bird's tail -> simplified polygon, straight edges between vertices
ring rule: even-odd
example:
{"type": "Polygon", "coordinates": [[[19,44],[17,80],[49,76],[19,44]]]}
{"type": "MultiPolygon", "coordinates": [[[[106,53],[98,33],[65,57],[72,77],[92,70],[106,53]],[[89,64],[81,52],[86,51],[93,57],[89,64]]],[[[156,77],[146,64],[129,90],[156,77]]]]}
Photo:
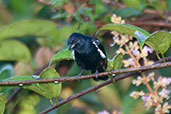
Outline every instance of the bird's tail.
{"type": "MultiPolygon", "coordinates": [[[[92,78],[96,81],[103,80],[107,80],[108,78],[108,76],[100,76],[102,77],[98,77],[92,78]]],[[[97,73],[103,72],[106,71],[102,68],[98,68],[97,70],[92,70],[92,74],[97,73]]]]}

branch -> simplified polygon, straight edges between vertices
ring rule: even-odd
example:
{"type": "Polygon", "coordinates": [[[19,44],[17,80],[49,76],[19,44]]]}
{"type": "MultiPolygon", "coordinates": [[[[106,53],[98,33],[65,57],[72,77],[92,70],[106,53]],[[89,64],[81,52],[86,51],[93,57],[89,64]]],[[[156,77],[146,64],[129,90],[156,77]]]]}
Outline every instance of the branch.
{"type": "Polygon", "coordinates": [[[146,22],[142,21],[134,21],[132,22],[128,22],[128,24],[131,24],[137,26],[151,26],[164,27],[169,27],[170,29],[171,25],[170,23],[168,23],[161,21],[157,21],[159,22],[155,21],[157,22],[151,21],[146,22]]]}
{"type": "MultiPolygon", "coordinates": [[[[85,79],[96,77],[96,74],[90,74],[88,75],[84,75],[80,77],[80,76],[67,77],[66,75],[66,77],[52,78],[41,78],[32,80],[28,80],[14,81],[0,81],[0,85],[13,85],[24,84],[39,83],[51,82],[58,81],[71,81],[85,79]]],[[[99,73],[98,74],[99,78],[101,76],[106,76],[114,74],[118,74],[132,72],[136,72],[155,69],[159,68],[168,67],[170,67],[171,66],[171,62],[166,62],[164,63],[159,63],[147,66],[143,66],[139,67],[128,68],[113,70],[105,72],[99,73]]]]}
{"type": "MultiPolygon", "coordinates": [[[[85,90],[80,92],[80,93],[75,94],[69,97],[68,98],[61,101],[59,103],[52,106],[39,113],[40,114],[45,114],[55,109],[56,108],[57,108],[63,105],[64,104],[65,104],[71,101],[72,100],[73,100],[88,93],[98,89],[109,84],[113,82],[113,79],[112,79],[105,81],[102,83],[89,88],[85,90]]],[[[136,72],[133,72],[125,74],[115,77],[115,80],[116,82],[122,79],[124,79],[134,75],[138,73],[136,72]]],[[[171,59],[171,57],[169,57],[165,58],[166,61],[170,61],[171,59]]],[[[162,60],[160,60],[156,62],[153,64],[162,63],[162,60]]]]}
{"type": "MultiPolygon", "coordinates": [[[[70,101],[86,94],[93,91],[98,89],[109,84],[113,82],[113,77],[112,79],[105,81],[100,84],[96,85],[85,90],[71,96],[66,99],[65,99],[61,101],[57,104],[56,104],[49,108],[39,113],[40,114],[45,114],[55,109],[56,108],[57,108],[63,105],[64,104],[65,104],[70,101]]],[[[130,73],[124,74],[120,76],[115,77],[115,81],[118,81],[125,78],[132,76],[136,74],[136,72],[132,72],[130,73]]]]}

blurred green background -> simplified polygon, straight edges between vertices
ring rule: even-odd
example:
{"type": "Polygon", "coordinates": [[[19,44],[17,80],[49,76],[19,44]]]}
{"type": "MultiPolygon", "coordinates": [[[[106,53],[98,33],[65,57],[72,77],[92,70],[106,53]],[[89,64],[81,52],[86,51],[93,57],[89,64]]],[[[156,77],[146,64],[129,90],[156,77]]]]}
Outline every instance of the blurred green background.
{"type": "MultiPolygon", "coordinates": [[[[49,61],[55,53],[63,49],[67,48],[67,37],[73,32],[79,32],[95,36],[100,27],[105,24],[111,23],[110,17],[114,14],[120,16],[129,24],[133,24],[142,27],[151,33],[158,30],[170,30],[171,26],[171,0],[0,0],[0,43],[10,44],[5,52],[0,51],[2,58],[7,58],[0,62],[0,69],[2,69],[6,64],[9,70],[7,73],[7,77],[15,75],[32,75],[37,69],[41,67],[49,61]],[[10,49],[15,47],[17,52],[22,52],[21,56],[18,56],[11,54],[10,49]],[[21,29],[27,24],[30,28],[27,30],[21,29]],[[9,58],[6,56],[2,57],[3,53],[9,53],[9,58]],[[22,45],[15,42],[10,42],[11,39],[22,43],[22,45]],[[161,22],[164,25],[156,25],[161,22]],[[12,33],[13,34],[8,34],[8,30],[12,33]],[[146,24],[141,24],[143,22],[146,24]]],[[[89,93],[54,110],[49,113],[50,114],[94,114],[105,110],[110,113],[120,112],[122,114],[151,114],[153,109],[147,110],[144,108],[141,100],[134,100],[129,95],[134,90],[140,90],[144,88],[143,85],[138,88],[131,84],[133,77],[132,78],[128,78],[118,82],[115,85],[111,84],[102,88],[99,90],[89,93]]],[[[6,105],[5,114],[35,114],[51,106],[48,99],[33,92],[25,89],[22,89],[11,102],[6,105]]],[[[88,80],[85,80],[69,82],[63,82],[61,95],[59,96],[59,100],[64,99],[74,94],[101,82],[96,82],[91,79],[88,80]]],[[[56,63],[55,68],[61,76],[74,76],[79,74],[80,70],[74,61],[60,61],[56,63]]],[[[105,32],[98,36],[102,41],[109,58],[113,57],[118,46],[111,47],[112,39],[110,32],[105,32]]],[[[158,75],[166,76],[170,76],[170,72],[166,72],[171,68],[164,68],[156,71],[158,75]]],[[[9,96],[15,88],[13,87],[6,87],[1,89],[2,92],[9,96]]],[[[166,57],[171,55],[171,48],[165,54],[166,57]]],[[[151,55],[151,60],[156,60],[155,55],[151,55]]],[[[84,74],[90,73],[89,71],[84,74]]]]}

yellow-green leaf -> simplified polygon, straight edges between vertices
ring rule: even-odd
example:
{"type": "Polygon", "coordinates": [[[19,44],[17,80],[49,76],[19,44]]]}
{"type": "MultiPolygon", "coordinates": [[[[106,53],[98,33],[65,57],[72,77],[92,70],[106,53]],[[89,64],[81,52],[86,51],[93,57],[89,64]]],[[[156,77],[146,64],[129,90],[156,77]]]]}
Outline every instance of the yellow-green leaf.
{"type": "Polygon", "coordinates": [[[145,41],[145,45],[146,44],[156,51],[157,52],[159,52],[163,54],[167,51],[170,46],[171,42],[171,33],[170,33],[167,31],[158,31],[153,33],[148,37],[147,38],[145,41]]]}
{"type": "MultiPolygon", "coordinates": [[[[51,83],[44,83],[40,84],[40,87],[45,91],[51,96],[55,98],[57,98],[58,95],[59,97],[61,90],[62,84],[59,82],[53,82],[51,83]]],[[[40,75],[40,78],[54,78],[61,77],[59,75],[54,68],[49,68],[45,69],[40,75]]]]}
{"type": "Polygon", "coordinates": [[[26,62],[30,61],[31,58],[31,54],[28,48],[22,43],[18,41],[12,40],[3,40],[5,41],[1,41],[0,44],[0,60],[3,61],[21,61],[26,62]]]}
{"type": "Polygon", "coordinates": [[[140,47],[143,47],[144,43],[146,37],[150,35],[150,33],[149,33],[145,30],[136,26],[127,24],[108,24],[103,26],[99,29],[102,30],[107,30],[116,31],[122,33],[127,34],[134,37],[138,40],[140,47]],[[138,35],[137,33],[138,31],[138,35]],[[141,37],[142,36],[144,37],[141,37]]]}
{"type": "Polygon", "coordinates": [[[0,114],[3,114],[5,110],[6,100],[6,95],[2,93],[0,93],[0,114]]]}
{"type": "Polygon", "coordinates": [[[72,60],[73,59],[72,55],[72,51],[67,49],[65,49],[61,51],[56,53],[52,58],[50,61],[50,64],[48,65],[50,65],[55,62],[62,60],[72,60]]]}
{"type": "Polygon", "coordinates": [[[53,36],[51,35],[55,32],[56,28],[56,24],[51,21],[39,19],[32,19],[30,20],[26,20],[20,21],[5,27],[1,29],[0,30],[0,40],[3,40],[9,38],[19,37],[27,35],[38,36],[53,36]]]}

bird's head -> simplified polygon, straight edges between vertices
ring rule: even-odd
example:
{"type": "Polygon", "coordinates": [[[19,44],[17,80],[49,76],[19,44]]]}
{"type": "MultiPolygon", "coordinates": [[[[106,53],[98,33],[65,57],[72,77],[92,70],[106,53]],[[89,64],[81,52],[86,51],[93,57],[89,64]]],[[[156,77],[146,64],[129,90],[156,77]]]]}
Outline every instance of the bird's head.
{"type": "Polygon", "coordinates": [[[76,49],[82,46],[84,41],[83,42],[84,38],[84,35],[83,35],[79,33],[73,33],[69,36],[68,41],[69,50],[74,49],[76,49]]]}

